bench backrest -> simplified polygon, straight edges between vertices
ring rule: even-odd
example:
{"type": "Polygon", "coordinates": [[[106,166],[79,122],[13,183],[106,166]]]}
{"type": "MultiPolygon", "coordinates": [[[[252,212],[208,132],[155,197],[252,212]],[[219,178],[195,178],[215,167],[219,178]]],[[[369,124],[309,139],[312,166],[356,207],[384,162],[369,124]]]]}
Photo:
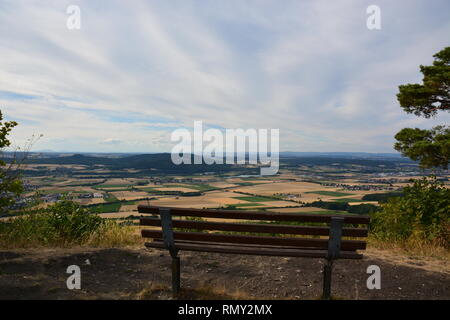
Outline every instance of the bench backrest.
{"type": "Polygon", "coordinates": [[[140,224],[144,226],[162,227],[162,229],[142,230],[142,237],[151,238],[157,241],[164,241],[166,247],[173,245],[173,241],[182,241],[251,246],[256,245],[268,247],[275,246],[290,248],[317,250],[327,250],[329,255],[336,255],[328,258],[362,258],[356,251],[366,249],[366,242],[360,239],[353,238],[366,238],[368,234],[367,224],[371,221],[368,216],[356,215],[342,215],[289,213],[229,210],[194,209],[186,208],[174,208],[140,205],[137,210],[141,213],[160,215],[140,218],[140,224]],[[225,219],[218,222],[188,219],[183,221],[181,217],[214,218],[225,219]],[[226,220],[242,220],[246,223],[229,222],[226,220]],[[216,233],[222,230],[229,233],[216,233]],[[300,235],[317,237],[299,237],[300,235]],[[201,231],[216,231],[215,233],[201,231]],[[305,225],[311,223],[316,225],[305,225]]]}

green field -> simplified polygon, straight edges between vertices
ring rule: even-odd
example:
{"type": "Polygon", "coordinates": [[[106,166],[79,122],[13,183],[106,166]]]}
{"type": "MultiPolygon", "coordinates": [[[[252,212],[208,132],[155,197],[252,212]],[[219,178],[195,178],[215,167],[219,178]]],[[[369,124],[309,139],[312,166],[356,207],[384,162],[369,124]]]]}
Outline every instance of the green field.
{"type": "Polygon", "coordinates": [[[251,202],[261,202],[274,201],[278,201],[278,199],[274,199],[266,197],[256,196],[244,196],[240,197],[233,197],[233,199],[241,200],[251,202]]]}
{"type": "Polygon", "coordinates": [[[136,189],[144,191],[146,192],[159,191],[161,190],[156,190],[155,187],[144,187],[142,188],[138,188],[136,189]]]}
{"type": "Polygon", "coordinates": [[[150,188],[154,188],[152,189],[157,188],[189,188],[194,190],[198,190],[194,188],[190,185],[174,184],[172,185],[157,185],[154,187],[147,187],[150,188]]]}
{"type": "Polygon", "coordinates": [[[90,211],[94,213],[103,213],[118,212],[120,209],[122,204],[120,203],[108,203],[104,204],[101,204],[90,207],[90,211]]]}
{"type": "Polygon", "coordinates": [[[194,189],[198,191],[203,192],[215,190],[221,189],[216,187],[215,187],[205,184],[197,184],[195,185],[188,185],[185,187],[189,188],[194,189]]]}
{"type": "Polygon", "coordinates": [[[100,185],[95,185],[96,188],[128,188],[133,186],[133,184],[98,184],[100,185]]]}
{"type": "Polygon", "coordinates": [[[105,202],[111,202],[119,200],[117,198],[117,196],[116,198],[113,194],[107,193],[105,197],[104,198],[105,202]]]}
{"type": "Polygon", "coordinates": [[[331,199],[330,201],[341,202],[367,202],[368,200],[357,199],[353,198],[339,198],[335,199],[331,199]]]}
{"type": "Polygon", "coordinates": [[[249,207],[258,206],[264,206],[264,204],[258,203],[241,203],[239,204],[235,204],[227,206],[230,207],[247,207],[251,206],[249,207]]]}
{"type": "Polygon", "coordinates": [[[309,191],[311,192],[306,192],[304,193],[309,193],[322,195],[327,196],[334,196],[338,197],[345,196],[353,195],[352,193],[348,193],[332,191],[309,191]]]}

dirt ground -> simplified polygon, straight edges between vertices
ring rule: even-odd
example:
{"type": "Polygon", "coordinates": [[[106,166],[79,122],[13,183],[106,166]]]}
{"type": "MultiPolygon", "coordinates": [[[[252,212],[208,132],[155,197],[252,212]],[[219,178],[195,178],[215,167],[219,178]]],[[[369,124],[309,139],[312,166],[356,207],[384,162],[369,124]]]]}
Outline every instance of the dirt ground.
{"type": "MultiPolygon", "coordinates": [[[[62,249],[0,250],[0,299],[170,299],[171,259],[167,252],[154,249],[135,248],[117,249],[97,249],[74,248],[62,249]],[[71,265],[78,265],[81,270],[81,290],[70,290],[66,288],[67,267],[71,265]]],[[[189,252],[181,252],[182,287],[187,291],[207,287],[216,292],[208,296],[214,300],[222,296],[254,299],[316,299],[320,297],[322,288],[322,272],[323,261],[319,259],[269,257],[189,252]]],[[[369,251],[363,260],[339,260],[334,264],[332,292],[336,299],[450,299],[450,270],[446,262],[421,260],[411,257],[400,258],[394,254],[385,254],[381,251],[369,251]],[[381,270],[381,289],[367,290],[366,281],[369,276],[366,272],[368,265],[378,265],[381,270]]]]}

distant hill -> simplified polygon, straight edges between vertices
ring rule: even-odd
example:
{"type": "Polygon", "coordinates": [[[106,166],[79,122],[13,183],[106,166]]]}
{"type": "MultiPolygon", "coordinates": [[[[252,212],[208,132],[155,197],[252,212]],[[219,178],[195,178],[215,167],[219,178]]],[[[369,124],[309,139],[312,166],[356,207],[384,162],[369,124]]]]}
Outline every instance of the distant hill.
{"type": "Polygon", "coordinates": [[[280,157],[317,157],[336,158],[359,159],[401,159],[406,161],[410,161],[408,158],[404,157],[399,153],[379,153],[357,152],[292,152],[288,151],[286,152],[280,152],[280,157]]]}
{"type": "MultiPolygon", "coordinates": [[[[187,174],[191,173],[212,172],[218,173],[222,172],[237,171],[244,170],[248,173],[248,169],[242,168],[232,165],[221,165],[215,164],[211,165],[203,164],[195,165],[183,164],[177,165],[172,162],[170,153],[159,153],[157,154],[148,154],[134,155],[116,158],[93,156],[78,154],[70,156],[64,156],[47,158],[29,159],[26,163],[33,164],[37,164],[86,165],[88,166],[103,165],[111,169],[131,169],[160,171],[166,173],[182,173],[187,174]]],[[[193,156],[191,156],[191,161],[193,164],[193,156]]]]}
{"type": "MultiPolygon", "coordinates": [[[[159,171],[159,173],[184,173],[182,174],[209,172],[222,173],[233,171],[241,171],[247,174],[254,173],[258,174],[260,172],[255,168],[245,168],[237,165],[215,164],[212,165],[202,164],[191,165],[187,164],[176,165],[172,162],[170,153],[157,153],[153,154],[127,155],[120,157],[103,156],[84,154],[62,155],[50,157],[32,158],[26,161],[31,164],[39,164],[84,165],[89,166],[102,165],[112,169],[132,169],[159,171]]],[[[281,167],[288,167],[302,165],[361,165],[371,167],[383,166],[390,167],[394,167],[400,163],[413,164],[412,160],[391,154],[387,155],[356,153],[335,153],[331,154],[319,153],[294,153],[282,153],[280,156],[281,167]]],[[[193,157],[191,154],[191,163],[193,163],[193,157]]]]}

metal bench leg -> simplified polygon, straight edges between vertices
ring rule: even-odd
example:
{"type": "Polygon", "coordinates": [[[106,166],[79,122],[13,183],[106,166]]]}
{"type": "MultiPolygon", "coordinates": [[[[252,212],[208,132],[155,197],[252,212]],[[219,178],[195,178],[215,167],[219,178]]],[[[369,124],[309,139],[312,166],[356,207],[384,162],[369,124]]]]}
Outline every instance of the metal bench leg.
{"type": "Polygon", "coordinates": [[[323,271],[323,290],[322,299],[329,300],[331,299],[331,286],[332,272],[333,260],[328,260],[327,258],[323,271]]]}
{"type": "Polygon", "coordinates": [[[174,298],[178,297],[180,290],[180,258],[178,257],[172,257],[172,293],[174,298]]]}

